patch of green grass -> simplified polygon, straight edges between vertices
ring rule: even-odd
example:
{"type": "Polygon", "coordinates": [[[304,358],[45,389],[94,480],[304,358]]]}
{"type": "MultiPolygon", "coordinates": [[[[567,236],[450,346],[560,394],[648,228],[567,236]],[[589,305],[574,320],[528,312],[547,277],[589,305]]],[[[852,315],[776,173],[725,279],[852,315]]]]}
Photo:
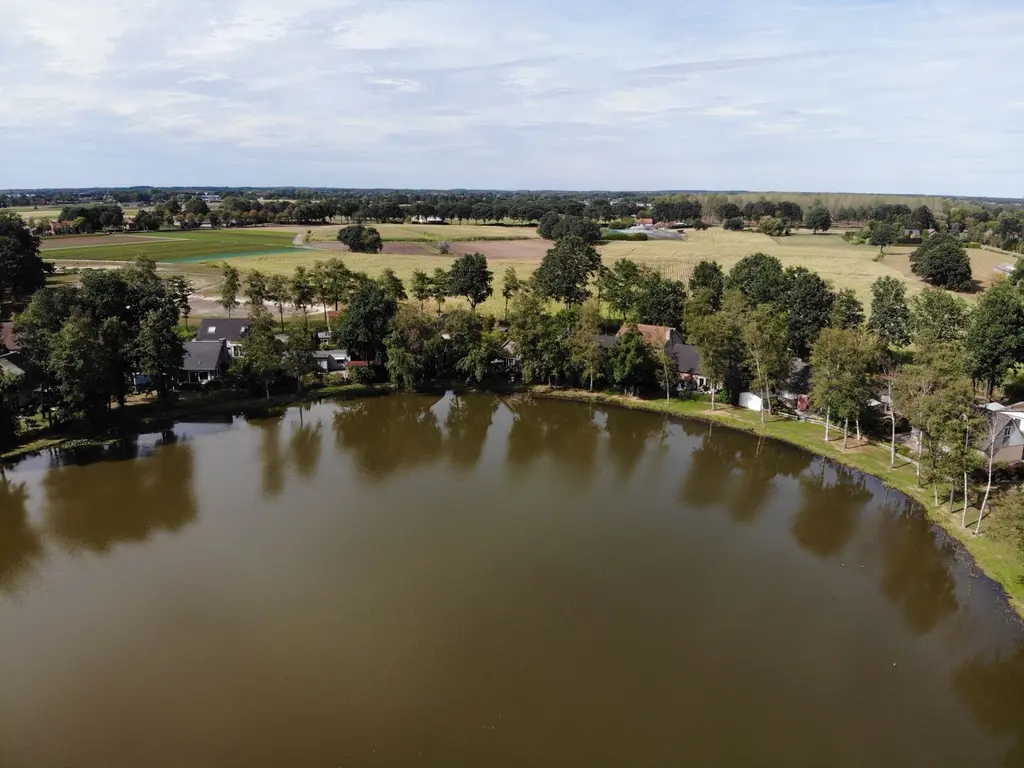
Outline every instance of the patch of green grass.
{"type": "Polygon", "coordinates": [[[209,230],[188,232],[159,232],[149,233],[154,239],[141,243],[131,243],[58,249],[46,252],[45,258],[56,260],[96,260],[131,261],[141,254],[165,262],[214,260],[241,256],[298,251],[292,244],[294,236],[286,233],[260,230],[237,231],[229,230],[209,230]]]}

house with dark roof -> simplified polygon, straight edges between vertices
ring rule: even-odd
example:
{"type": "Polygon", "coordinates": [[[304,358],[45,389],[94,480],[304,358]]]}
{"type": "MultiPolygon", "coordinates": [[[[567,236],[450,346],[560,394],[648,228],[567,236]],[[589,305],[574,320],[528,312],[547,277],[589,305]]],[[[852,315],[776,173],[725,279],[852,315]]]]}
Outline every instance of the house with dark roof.
{"type": "Polygon", "coordinates": [[[701,371],[701,358],[699,349],[695,345],[682,343],[671,343],[666,350],[675,362],[680,382],[690,385],[699,389],[707,389],[709,385],[708,379],[701,371]]]}
{"type": "Polygon", "coordinates": [[[4,322],[0,324],[0,345],[2,345],[3,349],[9,352],[15,352],[20,351],[21,347],[17,336],[14,331],[12,322],[4,322]]]}
{"type": "Polygon", "coordinates": [[[1006,463],[1024,461],[1024,403],[1019,403],[1008,407],[997,403],[990,403],[983,407],[992,421],[994,429],[993,461],[997,463],[1006,463]]]}
{"type": "Polygon", "coordinates": [[[196,342],[224,341],[228,354],[233,358],[239,355],[248,330],[249,320],[244,318],[205,318],[200,321],[200,325],[195,338],[196,342]]]}
{"type": "Polygon", "coordinates": [[[19,352],[8,352],[0,355],[0,374],[12,375],[18,379],[18,387],[19,391],[18,402],[21,407],[31,400],[33,393],[39,385],[39,371],[26,357],[19,352]]]}
{"type": "Polygon", "coordinates": [[[193,341],[184,343],[185,353],[180,380],[182,383],[205,384],[218,378],[226,372],[230,364],[231,358],[224,339],[205,341],[193,341]]]}
{"type": "Polygon", "coordinates": [[[641,333],[647,343],[659,349],[665,349],[674,344],[685,344],[684,338],[681,333],[673,327],[643,324],[624,324],[616,334],[620,337],[634,327],[641,333]]]}

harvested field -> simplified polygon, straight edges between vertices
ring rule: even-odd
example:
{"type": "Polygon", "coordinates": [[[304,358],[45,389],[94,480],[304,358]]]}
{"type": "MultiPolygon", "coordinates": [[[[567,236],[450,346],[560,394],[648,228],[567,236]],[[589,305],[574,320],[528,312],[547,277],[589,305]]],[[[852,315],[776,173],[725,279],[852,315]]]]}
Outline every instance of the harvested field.
{"type": "Polygon", "coordinates": [[[143,235],[137,235],[115,234],[116,235],[85,235],[45,238],[41,240],[40,250],[46,252],[74,248],[85,248],[102,246],[162,242],[162,238],[143,235]]]}
{"type": "Polygon", "coordinates": [[[539,239],[531,240],[503,241],[454,242],[450,243],[450,252],[454,255],[458,255],[478,252],[483,254],[490,260],[520,260],[532,262],[531,268],[540,262],[544,255],[553,245],[550,241],[539,239]]]}
{"type": "MultiPolygon", "coordinates": [[[[509,240],[540,239],[534,227],[525,227],[490,225],[454,225],[382,224],[370,223],[366,225],[377,229],[385,241],[404,242],[427,242],[487,240],[509,240]]],[[[325,242],[336,241],[338,231],[345,225],[334,224],[322,226],[284,226],[274,227],[274,231],[287,232],[293,234],[311,232],[314,242],[325,242]]]]}
{"type": "MultiPolygon", "coordinates": [[[[417,255],[439,255],[437,247],[422,243],[398,242],[385,242],[382,254],[417,255]]],[[[339,242],[315,242],[307,248],[314,250],[347,254],[351,253],[349,247],[339,242]]]]}

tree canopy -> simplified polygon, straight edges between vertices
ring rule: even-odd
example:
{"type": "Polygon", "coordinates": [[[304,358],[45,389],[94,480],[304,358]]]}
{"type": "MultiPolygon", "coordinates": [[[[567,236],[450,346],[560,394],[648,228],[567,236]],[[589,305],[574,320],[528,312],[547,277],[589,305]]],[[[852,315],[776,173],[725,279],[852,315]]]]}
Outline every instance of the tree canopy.
{"type": "Polygon", "coordinates": [[[380,253],[383,248],[383,241],[377,229],[360,224],[354,224],[340,229],[337,236],[337,240],[347,245],[352,252],[361,253],[380,253]]]}
{"type": "Polygon", "coordinates": [[[970,261],[965,248],[956,238],[948,234],[941,233],[930,236],[910,257],[911,269],[916,274],[934,285],[957,291],[969,290],[972,285],[972,273],[970,261]]]}
{"type": "Polygon", "coordinates": [[[868,329],[874,331],[881,342],[890,347],[905,347],[910,341],[910,312],[906,298],[906,286],[900,279],[886,276],[876,279],[871,287],[872,295],[871,313],[868,323],[868,329]]]}
{"type": "Polygon", "coordinates": [[[452,296],[463,296],[468,299],[473,310],[482,302],[491,296],[493,292],[492,286],[493,274],[489,268],[486,257],[480,253],[464,254],[455,259],[449,271],[449,288],[452,296]]]}
{"type": "Polygon", "coordinates": [[[570,305],[582,303],[589,295],[588,285],[591,278],[597,271],[600,266],[600,256],[594,248],[583,240],[575,236],[567,236],[557,241],[547,253],[534,274],[534,278],[540,290],[547,296],[570,305]]]}

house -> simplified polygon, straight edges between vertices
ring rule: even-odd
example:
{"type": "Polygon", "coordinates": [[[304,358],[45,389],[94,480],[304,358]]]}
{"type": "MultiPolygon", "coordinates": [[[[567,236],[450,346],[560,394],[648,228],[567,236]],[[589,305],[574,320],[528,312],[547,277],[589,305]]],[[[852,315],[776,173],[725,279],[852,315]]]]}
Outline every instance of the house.
{"type": "Polygon", "coordinates": [[[221,203],[221,196],[214,194],[204,194],[200,196],[204,202],[208,204],[213,203],[221,203]]]}
{"type": "Polygon", "coordinates": [[[314,351],[313,356],[319,370],[323,372],[333,372],[345,370],[349,361],[349,355],[347,350],[340,349],[314,351]]]}
{"type": "Polygon", "coordinates": [[[778,398],[801,410],[807,410],[808,396],[810,392],[810,384],[811,368],[810,364],[799,358],[793,358],[790,363],[788,378],[779,382],[778,398]]]}
{"type": "Polygon", "coordinates": [[[181,383],[205,384],[218,378],[226,372],[231,360],[226,341],[219,340],[185,342],[185,355],[183,363],[181,383]]]}
{"type": "Polygon", "coordinates": [[[0,344],[7,352],[16,352],[21,350],[21,345],[13,327],[13,323],[9,322],[4,322],[0,324],[0,344]]]}
{"type": "Polygon", "coordinates": [[[240,355],[243,342],[248,330],[248,318],[206,318],[201,320],[200,325],[195,337],[195,341],[221,341],[225,342],[228,354],[233,358],[240,355]]]}
{"type": "Polygon", "coordinates": [[[997,403],[990,403],[983,407],[988,411],[996,429],[994,446],[993,461],[997,463],[1004,463],[1024,461],[1024,403],[1020,403],[1007,407],[997,403]]]}
{"type": "Polygon", "coordinates": [[[321,349],[331,341],[331,332],[324,330],[315,331],[313,335],[313,342],[316,347],[321,349]]]}
{"type": "Polygon", "coordinates": [[[653,218],[637,218],[634,226],[641,227],[653,227],[654,223],[653,218]]]}
{"type": "MultiPolygon", "coordinates": [[[[636,324],[635,328],[642,334],[646,342],[656,348],[667,350],[672,344],[685,344],[681,333],[676,329],[664,326],[636,324]]],[[[627,324],[621,327],[617,335],[621,336],[628,332],[635,325],[627,324]]]]}
{"type": "Polygon", "coordinates": [[[701,372],[701,358],[699,350],[695,345],[680,343],[670,343],[667,350],[675,362],[680,383],[690,385],[699,389],[704,390],[708,388],[710,382],[701,372]]]}
{"type": "Polygon", "coordinates": [[[601,349],[606,351],[610,349],[614,346],[619,337],[605,334],[597,334],[594,338],[600,348],[601,349]]]}
{"type": "Polygon", "coordinates": [[[492,365],[502,368],[507,371],[517,368],[521,363],[522,359],[514,340],[509,339],[502,343],[498,349],[496,355],[496,359],[492,361],[492,365]]]}
{"type": "Polygon", "coordinates": [[[17,399],[19,406],[23,406],[31,400],[33,393],[39,385],[38,369],[19,352],[8,352],[0,356],[0,374],[14,375],[18,380],[19,392],[17,399]]]}

